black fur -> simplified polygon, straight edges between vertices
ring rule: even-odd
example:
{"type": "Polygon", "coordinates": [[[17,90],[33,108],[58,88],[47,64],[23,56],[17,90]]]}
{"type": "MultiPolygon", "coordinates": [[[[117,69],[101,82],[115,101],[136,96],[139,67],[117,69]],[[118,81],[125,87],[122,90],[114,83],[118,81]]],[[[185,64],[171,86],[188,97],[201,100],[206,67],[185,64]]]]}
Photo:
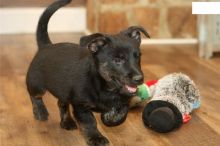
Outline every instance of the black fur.
{"type": "Polygon", "coordinates": [[[64,43],[52,44],[48,36],[47,30],[47,26],[50,18],[56,10],[70,2],[72,0],[59,0],[50,5],[43,13],[39,21],[37,31],[37,42],[39,49],[31,63],[27,75],[26,83],[27,85],[27,89],[30,95],[33,106],[33,112],[36,119],[41,120],[48,120],[48,112],[43,102],[42,97],[47,90],[57,98],[60,111],[61,122],[60,123],[61,127],[68,130],[76,128],[76,124],[70,115],[69,108],[70,104],[73,108],[75,117],[86,138],[89,145],[108,145],[108,140],[97,130],[96,121],[93,115],[92,111],[97,111],[101,112],[103,122],[109,126],[115,126],[122,123],[126,118],[128,110],[128,103],[133,95],[125,88],[125,85],[134,86],[141,84],[143,81],[143,74],[140,65],[140,32],[144,32],[145,36],[149,36],[145,30],[141,27],[131,27],[115,35],[104,34],[98,33],[82,37],[80,40],[80,44],[64,43]]]}

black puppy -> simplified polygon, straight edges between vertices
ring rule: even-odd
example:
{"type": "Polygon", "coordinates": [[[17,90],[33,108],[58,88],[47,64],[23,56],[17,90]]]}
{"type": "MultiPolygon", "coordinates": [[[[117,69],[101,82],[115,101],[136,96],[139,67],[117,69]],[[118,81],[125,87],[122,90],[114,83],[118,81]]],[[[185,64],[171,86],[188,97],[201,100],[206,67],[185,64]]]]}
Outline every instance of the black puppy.
{"type": "Polygon", "coordinates": [[[70,43],[64,43],[52,44],[49,38],[47,30],[47,26],[50,18],[56,10],[70,2],[72,0],[59,0],[50,5],[43,13],[39,21],[37,31],[37,41],[39,49],[34,58],[29,68],[26,81],[28,90],[33,106],[33,111],[34,115],[37,120],[48,120],[48,112],[43,102],[42,97],[46,91],[48,91],[58,98],[58,104],[60,112],[61,120],[60,124],[62,128],[69,130],[77,127],[69,111],[69,104],[73,107],[75,117],[86,138],[89,145],[108,145],[108,140],[97,130],[96,121],[91,111],[98,111],[102,113],[101,118],[104,123],[109,126],[114,126],[123,122],[126,118],[128,110],[128,104],[131,98],[136,91],[136,87],[143,82],[143,74],[140,65],[140,48],[141,39],[140,32],[142,32],[148,37],[149,37],[148,33],[141,27],[131,27],[117,34],[112,35],[97,33],[87,36],[81,37],[79,45],[70,43]]]}

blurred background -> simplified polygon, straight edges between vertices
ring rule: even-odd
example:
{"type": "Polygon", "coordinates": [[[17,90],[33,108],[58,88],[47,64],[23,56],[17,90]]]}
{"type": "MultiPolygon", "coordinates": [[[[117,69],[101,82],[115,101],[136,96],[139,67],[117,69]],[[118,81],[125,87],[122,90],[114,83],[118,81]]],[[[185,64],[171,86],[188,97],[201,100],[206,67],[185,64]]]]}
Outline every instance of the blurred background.
{"type": "MultiPolygon", "coordinates": [[[[192,2],[196,0],[114,0],[75,0],[66,7],[58,11],[52,18],[49,25],[49,32],[52,33],[60,32],[77,33],[85,33],[87,34],[95,32],[115,33],[131,25],[142,25],[148,32],[153,40],[147,41],[143,41],[143,44],[147,43],[150,44],[197,44],[199,49],[197,54],[201,57],[209,58],[213,56],[213,53],[219,51],[220,33],[220,15],[192,15],[192,2]],[[154,39],[157,39],[156,43],[154,39]]],[[[5,0],[1,0],[0,7],[0,27],[0,34],[36,33],[35,32],[38,19],[44,8],[50,4],[53,0],[15,0],[11,1],[5,0]]],[[[199,0],[202,1],[220,1],[218,0],[199,0]]]]}

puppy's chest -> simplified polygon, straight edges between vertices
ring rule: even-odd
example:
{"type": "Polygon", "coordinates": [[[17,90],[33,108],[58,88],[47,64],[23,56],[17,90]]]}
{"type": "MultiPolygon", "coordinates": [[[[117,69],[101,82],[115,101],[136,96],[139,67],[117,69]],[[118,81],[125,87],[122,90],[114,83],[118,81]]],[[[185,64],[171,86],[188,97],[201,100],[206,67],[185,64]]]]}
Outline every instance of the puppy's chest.
{"type": "Polygon", "coordinates": [[[92,109],[94,110],[102,112],[104,112],[108,111],[114,107],[118,107],[122,105],[123,104],[121,98],[121,96],[119,94],[113,93],[107,91],[104,91],[100,92],[98,96],[93,100],[93,104],[96,106],[92,109]]]}

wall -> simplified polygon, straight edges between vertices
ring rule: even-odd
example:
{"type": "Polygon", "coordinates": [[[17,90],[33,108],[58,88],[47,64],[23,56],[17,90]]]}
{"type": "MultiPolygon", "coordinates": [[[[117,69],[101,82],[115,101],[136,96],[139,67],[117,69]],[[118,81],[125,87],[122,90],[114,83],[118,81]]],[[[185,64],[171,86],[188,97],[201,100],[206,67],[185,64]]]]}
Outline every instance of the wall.
{"type": "Polygon", "coordinates": [[[192,0],[87,0],[87,26],[90,31],[95,32],[103,32],[112,33],[120,31],[120,30],[132,25],[140,25],[147,29],[150,34],[152,38],[195,38],[197,33],[196,28],[196,16],[192,15],[191,4],[192,0]]]}
{"type": "MultiPolygon", "coordinates": [[[[1,0],[0,5],[0,34],[12,34],[35,33],[36,31],[37,24],[40,16],[46,7],[50,4],[56,0],[13,0],[13,2],[9,0],[1,0]]],[[[86,0],[73,0],[70,4],[63,8],[62,8],[53,15],[50,21],[49,26],[48,28],[50,33],[53,32],[57,32],[61,33],[66,32],[76,32],[76,33],[80,32],[80,33],[85,31],[86,29],[86,10],[85,6],[86,4],[86,0]]]]}
{"type": "MultiPolygon", "coordinates": [[[[45,7],[52,3],[52,2],[56,0],[1,0],[0,5],[0,7],[45,7]]],[[[86,4],[86,0],[74,0],[67,6],[70,7],[68,6],[74,7],[85,6],[86,4]]]]}

